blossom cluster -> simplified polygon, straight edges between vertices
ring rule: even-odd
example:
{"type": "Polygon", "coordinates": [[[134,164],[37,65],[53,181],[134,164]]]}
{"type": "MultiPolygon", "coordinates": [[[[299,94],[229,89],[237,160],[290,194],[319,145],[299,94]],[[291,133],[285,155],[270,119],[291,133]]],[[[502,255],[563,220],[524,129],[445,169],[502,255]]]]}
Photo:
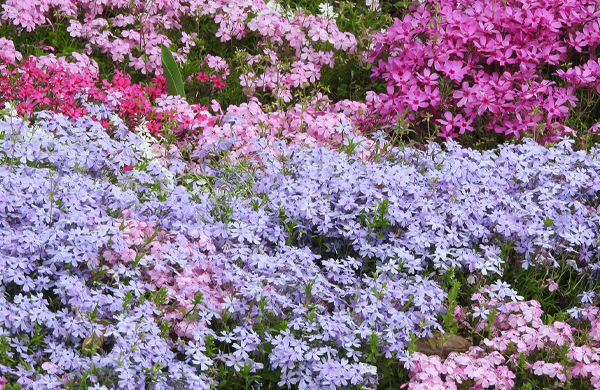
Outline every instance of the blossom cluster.
{"type": "Polygon", "coordinates": [[[240,76],[240,83],[246,96],[253,96],[258,92],[271,92],[286,103],[292,100],[292,88],[304,88],[320,79],[322,66],[334,67],[334,51],[328,47],[348,53],[356,52],[357,40],[352,34],[339,31],[335,22],[326,17],[311,15],[301,12],[289,19],[282,17],[277,11],[268,7],[258,12],[258,16],[248,23],[248,29],[258,33],[264,38],[262,42],[263,49],[259,54],[246,56],[246,61],[251,68],[240,76]]]}
{"type": "MultiPolygon", "coordinates": [[[[309,102],[295,105],[288,109],[268,110],[257,98],[238,106],[231,105],[224,111],[215,100],[209,109],[199,104],[190,104],[185,98],[167,95],[165,78],[157,75],[150,86],[133,83],[129,75],[116,71],[111,80],[104,80],[98,84],[98,65],[86,55],[75,54],[69,59],[52,55],[19,60],[21,54],[7,47],[4,52],[4,68],[0,69],[0,91],[7,101],[13,102],[19,115],[23,117],[31,117],[35,112],[46,109],[75,118],[91,113],[88,107],[90,102],[101,103],[114,109],[130,129],[137,131],[144,128],[156,136],[173,133],[197,154],[203,155],[226,143],[235,147],[230,156],[234,159],[247,156],[260,149],[263,145],[255,141],[262,136],[268,145],[274,145],[280,140],[285,140],[294,145],[337,147],[347,138],[346,133],[355,133],[361,112],[366,110],[365,104],[347,100],[333,103],[324,95],[318,94],[309,102]],[[10,57],[16,57],[18,61],[12,62],[10,57]]],[[[226,65],[219,57],[211,57],[206,66],[217,71],[211,75],[225,78],[228,72],[226,65]]],[[[111,128],[111,114],[101,110],[92,117],[107,129],[111,128]]],[[[372,141],[366,141],[364,146],[368,148],[372,141]]]]}
{"type": "MultiPolygon", "coordinates": [[[[364,22],[343,4],[315,3],[313,12],[262,0],[5,0],[0,7],[0,27],[15,29],[14,41],[0,36],[0,166],[0,388],[59,389],[293,388],[311,390],[372,390],[379,387],[418,389],[512,389],[527,379],[540,388],[574,387],[600,389],[600,309],[596,287],[600,285],[600,148],[575,152],[574,141],[560,136],[572,133],[570,115],[590,121],[578,98],[600,94],[600,66],[595,52],[600,41],[598,0],[506,0],[489,4],[481,0],[420,0],[394,25],[371,35],[370,53],[356,53],[368,39],[339,29],[364,22]],[[319,84],[324,68],[361,59],[364,73],[371,61],[375,84],[364,102],[328,98],[319,84]],[[480,152],[460,146],[452,138],[482,128],[509,136],[534,135],[518,143],[480,152]],[[185,89],[197,94],[169,96],[161,62],[161,44],[168,46],[189,75],[185,89]],[[385,130],[407,130],[408,121],[419,130],[434,124],[446,142],[399,147],[387,141],[385,130]],[[57,27],[69,30],[52,33],[53,38],[69,36],[82,53],[61,48],[50,55],[24,56],[19,50],[55,51],[36,37],[57,27]],[[449,354],[419,347],[439,338],[466,341],[449,354]],[[532,299],[530,289],[511,283],[510,276],[530,272],[542,291],[532,299]],[[229,42],[223,53],[210,53],[216,41],[229,42]],[[579,303],[557,303],[566,296],[581,298],[579,303]],[[342,12],[356,19],[342,22],[342,12]],[[197,33],[183,27],[199,26],[197,33]]],[[[397,7],[366,0],[370,12],[397,7]]],[[[588,130],[600,135],[600,122],[588,130]]]]}
{"type": "MultiPolygon", "coordinates": [[[[85,55],[74,53],[68,58],[51,55],[22,59],[22,54],[14,50],[14,46],[8,44],[0,52],[0,90],[5,100],[13,103],[18,114],[23,117],[32,117],[36,111],[49,110],[62,113],[70,118],[77,118],[89,113],[87,106],[88,102],[103,103],[116,108],[129,127],[134,127],[144,122],[156,134],[160,133],[163,121],[172,119],[158,111],[150,103],[166,94],[165,80],[161,75],[154,78],[154,87],[144,87],[138,84],[132,84],[129,76],[116,71],[111,82],[104,80],[100,85],[98,78],[98,63],[85,55]]],[[[105,128],[109,128],[110,116],[105,112],[101,112],[95,117],[105,128]]]]}
{"type": "Polygon", "coordinates": [[[581,261],[570,265],[597,275],[597,207],[595,195],[600,186],[597,154],[574,153],[567,140],[548,150],[532,142],[480,154],[448,142],[446,151],[432,143],[426,151],[408,148],[394,150],[388,160],[365,162],[355,156],[321,148],[288,147],[281,143],[256,151],[256,172],[249,176],[228,176],[230,171],[212,167],[210,173],[221,195],[205,193],[185,177],[204,173],[200,165],[183,159],[179,149],[160,144],[147,129],[133,133],[110,107],[86,103],[87,113],[75,119],[48,111],[38,112],[32,125],[8,107],[1,125],[2,222],[0,299],[2,375],[31,388],[59,388],[64,381],[78,382],[84,375],[97,389],[174,388],[178,382],[202,389],[223,380],[221,368],[237,373],[265,374],[276,385],[311,389],[377,386],[379,366],[393,360],[411,366],[409,350],[413,337],[426,337],[439,330],[446,294],[430,273],[432,269],[463,268],[477,277],[502,272],[503,261],[498,242],[513,241],[526,266],[554,263],[556,256],[579,254],[581,261]],[[101,114],[111,117],[110,133],[95,119],[101,114]],[[226,194],[246,182],[245,198],[226,194]]]}
{"type": "MultiPolygon", "coordinates": [[[[89,55],[97,51],[110,55],[112,59],[142,73],[161,74],[163,70],[161,60],[161,44],[174,47],[181,44],[174,54],[179,63],[185,61],[192,48],[197,45],[197,33],[183,31],[181,23],[186,20],[194,20],[201,24],[213,20],[218,26],[214,37],[224,42],[234,39],[240,40],[249,35],[255,34],[259,44],[245,59],[249,65],[266,62],[260,70],[252,66],[240,76],[240,82],[250,96],[257,90],[268,91],[287,102],[292,98],[291,89],[315,83],[320,77],[322,66],[334,66],[334,50],[349,52],[356,51],[357,41],[353,35],[339,30],[334,20],[325,15],[310,15],[303,11],[287,15],[278,5],[258,0],[230,1],[226,0],[192,1],[187,0],[167,1],[129,1],[111,0],[102,2],[74,0],[62,1],[46,0],[39,2],[10,0],[3,3],[0,18],[3,24],[14,25],[29,31],[46,28],[56,11],[67,19],[69,26],[67,30],[71,37],[79,39],[86,43],[84,53],[89,55]],[[173,35],[181,36],[177,41],[170,39],[173,35]]],[[[210,54],[204,60],[210,65],[215,56],[210,54]]]]}
{"type": "MultiPolygon", "coordinates": [[[[308,103],[299,103],[288,109],[281,109],[270,111],[256,99],[251,99],[249,103],[244,103],[237,106],[229,105],[225,112],[215,100],[211,107],[216,119],[213,125],[205,127],[194,144],[195,155],[202,156],[215,149],[224,140],[229,143],[230,152],[229,157],[233,159],[252,155],[266,147],[276,152],[281,141],[285,141],[292,146],[319,146],[336,149],[346,140],[360,133],[357,128],[361,111],[366,109],[365,104],[347,100],[333,103],[325,96],[319,93],[308,103]]],[[[369,149],[374,145],[373,141],[365,139],[363,148],[369,149]]]]}
{"type": "Polygon", "coordinates": [[[239,371],[246,365],[254,371],[266,368],[259,359],[266,345],[273,346],[266,362],[272,370],[282,370],[281,384],[309,383],[316,388],[330,382],[340,389],[346,384],[376,383],[375,367],[365,362],[362,350],[374,334],[383,339],[377,347],[389,356],[404,354],[412,331],[424,336],[436,324],[435,315],[441,310],[443,293],[435,282],[425,277],[393,274],[384,270],[377,276],[355,273],[360,264],[355,258],[336,259],[337,269],[323,272],[318,253],[286,244],[286,233],[277,214],[253,206],[248,200],[226,199],[230,217],[224,217],[220,206],[201,193],[192,194],[177,184],[186,167],[179,154],[148,143],[153,136],[134,134],[113,114],[112,121],[117,128],[111,139],[102,125],[90,117],[110,108],[88,104],[89,113],[75,119],[50,112],[38,112],[34,126],[11,113],[2,121],[2,196],[6,201],[2,210],[2,296],[0,306],[7,365],[0,366],[1,374],[31,388],[57,388],[65,381],[78,381],[84,375],[98,388],[138,388],[145,383],[154,388],[171,388],[182,381],[195,388],[207,388],[218,379],[208,372],[210,366],[223,365],[239,371]],[[220,342],[219,353],[209,352],[208,339],[220,342]],[[368,308],[379,299],[381,307],[374,312],[368,308]],[[358,316],[350,315],[347,310],[361,310],[358,316]],[[279,330],[260,328],[271,323],[279,330]]]}
{"type": "Polygon", "coordinates": [[[473,386],[480,388],[511,389],[515,386],[516,372],[524,371],[549,381],[551,385],[562,387],[569,381],[585,377],[594,390],[600,388],[600,310],[592,305],[582,310],[583,314],[579,320],[586,321],[589,325],[585,328],[588,338],[577,341],[577,333],[582,331],[565,322],[555,321],[551,324],[544,324],[539,301],[527,301],[509,300],[500,293],[501,289],[485,286],[482,292],[475,293],[472,298],[473,302],[472,313],[476,323],[475,327],[478,331],[486,327],[491,336],[483,339],[480,345],[471,347],[468,352],[462,354],[452,353],[443,361],[438,355],[428,356],[421,353],[415,353],[408,389],[455,389],[473,386]],[[491,322],[486,318],[492,310],[497,313],[491,322]],[[553,361],[539,360],[539,356],[551,357],[553,361]],[[536,361],[531,363],[529,357],[536,361]],[[486,312],[485,316],[477,315],[486,312]]]}
{"type": "Polygon", "coordinates": [[[110,265],[111,259],[106,252],[110,249],[126,255],[132,237],[125,237],[131,232],[120,228],[118,210],[123,210],[145,198],[164,193],[170,179],[158,163],[144,158],[143,141],[114,119],[121,140],[110,138],[103,127],[87,115],[74,119],[48,112],[38,113],[36,124],[32,126],[12,113],[0,122],[2,195],[0,258],[0,278],[3,358],[0,370],[13,383],[17,382],[25,387],[42,389],[61,388],[70,381],[78,381],[85,372],[97,389],[143,387],[145,383],[154,383],[154,388],[171,388],[183,377],[189,386],[208,389],[209,380],[178,359],[153,318],[157,309],[139,298],[148,290],[149,283],[140,277],[140,270],[122,263],[110,265]],[[103,355],[95,353],[101,346],[101,339],[110,338],[110,348],[105,347],[103,355]],[[142,163],[145,170],[127,170],[131,166],[142,163]]]}
{"type": "Polygon", "coordinates": [[[506,264],[500,243],[510,242],[515,248],[515,260],[524,268],[534,265],[559,266],[558,259],[573,253],[577,259],[567,263],[578,271],[587,270],[597,277],[600,270],[597,260],[598,252],[599,205],[596,197],[600,188],[599,163],[594,149],[590,154],[573,151],[569,140],[564,140],[551,149],[542,148],[529,138],[523,145],[502,145],[495,151],[480,152],[462,148],[454,142],[447,143],[445,152],[439,144],[431,143],[425,152],[410,148],[401,149],[388,161],[368,163],[350,160],[343,154],[322,149],[295,152],[278,170],[292,174],[275,173],[257,182],[255,187],[271,199],[273,209],[283,211],[288,222],[294,221],[304,244],[321,240],[331,254],[347,253],[382,264],[392,261],[401,263],[408,272],[418,273],[430,264],[437,269],[466,268],[475,275],[484,276],[500,272],[506,264]]]}
{"type": "Polygon", "coordinates": [[[389,124],[406,109],[410,111],[410,118],[420,123],[430,114],[441,127],[440,137],[450,138],[478,128],[518,137],[524,133],[534,134],[540,141],[555,141],[560,135],[573,134],[574,130],[564,124],[566,118],[577,113],[577,89],[584,89],[593,95],[600,92],[600,67],[594,54],[600,40],[598,20],[600,16],[596,1],[543,1],[515,0],[490,3],[480,0],[427,0],[415,7],[402,20],[396,19],[393,25],[383,32],[376,33],[369,57],[374,64],[372,77],[385,81],[388,89],[383,93],[369,92],[372,113],[384,116],[383,121],[389,124]]]}

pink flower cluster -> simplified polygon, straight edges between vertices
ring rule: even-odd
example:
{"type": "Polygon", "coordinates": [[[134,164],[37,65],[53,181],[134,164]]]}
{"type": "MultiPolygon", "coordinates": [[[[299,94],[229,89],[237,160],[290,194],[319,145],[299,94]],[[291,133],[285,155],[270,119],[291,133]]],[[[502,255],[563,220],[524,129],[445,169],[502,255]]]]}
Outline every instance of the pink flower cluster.
{"type": "Polygon", "coordinates": [[[174,235],[162,229],[158,229],[146,223],[135,218],[129,210],[123,211],[124,219],[119,226],[122,230],[124,243],[127,246],[118,253],[111,251],[105,251],[101,256],[111,264],[104,267],[110,273],[112,267],[126,266],[132,263],[145,270],[149,283],[159,289],[163,288],[166,292],[165,298],[168,305],[160,314],[162,320],[171,323],[176,334],[182,337],[192,338],[192,331],[200,325],[192,317],[186,317],[183,312],[192,313],[194,309],[209,311],[220,311],[225,293],[213,277],[214,273],[218,271],[208,259],[208,254],[214,254],[216,249],[211,239],[200,229],[192,229],[189,233],[190,241],[184,235],[174,235]],[[171,252],[176,252],[179,257],[183,254],[194,261],[190,261],[187,268],[180,270],[175,263],[170,267],[163,267],[168,257],[171,252]],[[200,303],[194,303],[195,298],[199,293],[203,295],[200,303]]]}
{"type": "Polygon", "coordinates": [[[229,66],[225,60],[218,56],[208,55],[205,58],[200,71],[195,75],[188,75],[186,89],[190,90],[191,89],[198,90],[201,96],[212,96],[213,92],[216,90],[222,91],[225,86],[227,85],[225,81],[230,73],[229,66]]]}
{"type": "MultiPolygon", "coordinates": [[[[306,104],[297,104],[288,110],[277,110],[273,112],[267,112],[257,98],[252,98],[249,103],[245,103],[238,106],[229,106],[224,114],[218,102],[213,101],[212,109],[217,114],[215,124],[205,127],[196,144],[196,153],[202,153],[211,150],[218,141],[225,140],[235,140],[234,148],[231,152],[231,157],[235,159],[272,146],[281,141],[285,141],[290,145],[323,146],[336,149],[343,142],[348,133],[356,132],[357,123],[360,117],[360,112],[366,109],[365,104],[347,100],[332,104],[325,95],[318,94],[315,98],[306,104]]],[[[363,147],[368,148],[373,145],[373,141],[365,139],[363,147]]]]}
{"type": "Polygon", "coordinates": [[[77,3],[73,1],[39,0],[33,1],[7,0],[2,6],[1,20],[5,21],[9,20],[13,25],[21,27],[29,31],[41,26],[51,25],[50,19],[50,15],[55,12],[68,17],[75,17],[77,14],[77,3]]]}
{"type": "MultiPolygon", "coordinates": [[[[332,104],[326,96],[318,93],[311,102],[295,105],[288,110],[282,109],[270,112],[255,98],[251,98],[249,103],[228,107],[225,113],[217,102],[213,100],[212,111],[198,104],[189,104],[184,98],[167,95],[164,76],[157,76],[152,79],[154,86],[148,86],[132,83],[129,75],[116,71],[111,81],[105,79],[98,88],[97,65],[85,55],[76,54],[70,60],[52,55],[37,58],[33,57],[13,64],[8,59],[0,63],[0,91],[7,100],[15,102],[19,115],[29,115],[36,111],[45,110],[59,111],[71,117],[79,117],[87,112],[85,102],[103,102],[116,109],[127,125],[132,130],[143,123],[154,136],[164,133],[166,124],[182,140],[191,141],[196,152],[208,151],[220,141],[235,141],[235,147],[231,154],[232,159],[236,159],[273,145],[282,140],[294,145],[323,146],[336,148],[344,141],[348,134],[356,132],[357,124],[366,108],[365,104],[346,100],[332,104]]],[[[214,57],[207,60],[225,77],[227,69],[219,58],[214,57]]],[[[110,118],[95,118],[106,127],[110,128],[110,118]]],[[[367,149],[373,145],[373,141],[365,139],[360,147],[367,149]]],[[[19,53],[7,51],[6,58],[13,56],[18,58],[19,53]]]]}
{"type": "Polygon", "coordinates": [[[531,133],[541,140],[554,140],[557,136],[572,133],[563,123],[577,102],[576,88],[587,88],[600,92],[600,66],[594,52],[600,41],[600,11],[595,0],[514,0],[489,2],[482,0],[428,0],[413,9],[403,20],[398,20],[385,32],[375,34],[370,59],[374,64],[372,78],[384,80],[388,85],[385,93],[368,93],[371,113],[383,116],[388,126],[408,107],[411,119],[420,122],[430,114],[441,126],[440,136],[449,138],[480,128],[518,137],[523,133],[531,133]]]}
{"type": "MultiPolygon", "coordinates": [[[[180,20],[184,18],[212,18],[219,26],[215,37],[224,42],[233,38],[241,39],[250,32],[258,33],[260,40],[258,57],[267,57],[274,60],[265,72],[253,71],[243,75],[243,82],[250,96],[255,89],[269,90],[287,101],[291,99],[290,88],[302,86],[313,83],[320,78],[320,70],[323,65],[333,66],[333,51],[321,48],[332,44],[334,50],[355,51],[357,42],[353,34],[340,32],[335,23],[325,17],[300,13],[289,20],[260,0],[231,1],[227,0],[168,0],[142,1],[105,0],[101,2],[93,0],[53,0],[33,1],[7,0],[2,6],[0,21],[24,28],[28,31],[49,26],[53,12],[70,17],[68,31],[71,36],[87,41],[86,54],[91,54],[95,48],[111,56],[113,61],[120,62],[144,73],[162,73],[160,44],[169,46],[174,43],[166,35],[167,31],[181,34],[180,42],[182,46],[174,54],[178,61],[184,61],[191,48],[196,45],[194,33],[181,32],[180,20]],[[294,70],[290,72],[283,69],[294,63],[294,70]]],[[[213,57],[207,61],[210,67],[223,65],[212,61],[213,57]]]]}
{"type": "Polygon", "coordinates": [[[75,53],[70,62],[63,57],[58,57],[51,55],[39,57],[31,57],[17,65],[12,60],[22,58],[21,53],[14,51],[14,46],[6,43],[0,54],[0,93],[5,101],[13,101],[17,103],[16,108],[20,115],[29,115],[36,111],[47,109],[60,111],[70,117],[80,117],[87,112],[81,100],[81,96],[100,101],[106,101],[105,96],[97,86],[97,64],[86,56],[75,53]]]}
{"type": "Polygon", "coordinates": [[[247,96],[254,96],[258,92],[271,92],[286,103],[292,100],[292,88],[304,88],[320,79],[322,66],[334,67],[334,54],[332,50],[326,49],[327,45],[332,45],[334,49],[351,53],[356,51],[357,41],[353,34],[340,32],[335,23],[325,17],[299,13],[289,20],[273,9],[263,8],[258,12],[258,16],[248,23],[248,28],[260,34],[263,38],[261,45],[263,53],[256,55],[249,55],[245,58],[250,67],[241,77],[241,84],[247,96]]]}
{"type": "MultiPolygon", "coordinates": [[[[52,55],[31,58],[15,63],[11,62],[11,58],[20,58],[21,54],[10,49],[15,46],[7,45],[8,49],[0,52],[4,60],[0,60],[0,92],[6,101],[15,101],[18,115],[29,115],[36,111],[49,110],[62,113],[70,117],[80,117],[88,112],[83,102],[102,102],[117,109],[119,115],[131,129],[143,123],[155,135],[162,133],[164,122],[170,122],[176,124],[173,130],[178,134],[193,131],[199,131],[202,127],[213,123],[204,107],[198,104],[190,105],[183,99],[167,95],[165,78],[159,75],[152,79],[154,85],[147,87],[132,83],[129,75],[116,71],[111,81],[103,80],[100,88],[98,81],[98,68],[96,63],[87,56],[76,53],[69,59],[52,55]]],[[[107,128],[111,118],[95,118],[107,128]]]]}
{"type": "Polygon", "coordinates": [[[215,71],[215,75],[219,75],[224,80],[229,76],[230,72],[228,65],[225,60],[218,56],[208,55],[203,59],[207,67],[215,71]]]}
{"type": "Polygon", "coordinates": [[[144,122],[153,135],[157,135],[161,133],[162,129],[163,120],[167,118],[161,113],[156,113],[152,102],[166,94],[166,81],[163,76],[157,76],[152,79],[154,86],[148,87],[144,87],[138,84],[133,84],[129,75],[116,70],[110,83],[107,79],[102,81],[102,87],[103,91],[114,100],[113,104],[117,106],[120,115],[132,129],[144,122]]]}
{"type": "Polygon", "coordinates": [[[9,63],[14,63],[18,61],[22,60],[22,54],[15,49],[14,42],[10,40],[0,36],[0,59],[9,63]]]}
{"type": "Polygon", "coordinates": [[[178,96],[164,95],[155,99],[153,108],[155,115],[162,116],[169,119],[174,126],[172,131],[181,137],[185,135],[193,134],[202,137],[202,133],[206,127],[213,124],[214,120],[205,107],[200,104],[189,104],[185,99],[178,96]]]}
{"type": "MultiPolygon", "coordinates": [[[[508,302],[504,299],[499,299],[487,285],[482,292],[474,294],[472,299],[478,302],[472,306],[473,314],[485,312],[487,315],[480,315],[474,327],[476,331],[488,330],[493,337],[484,339],[482,345],[471,347],[468,352],[460,354],[453,352],[443,361],[438,355],[428,356],[421,353],[415,353],[408,389],[414,390],[421,389],[510,389],[514,387],[516,375],[519,371],[554,381],[556,385],[560,386],[575,378],[589,378],[592,388],[600,390],[600,310],[596,307],[590,306],[583,310],[582,320],[588,323],[587,333],[588,337],[584,344],[577,344],[574,336],[580,330],[564,322],[555,321],[552,325],[545,325],[541,318],[543,313],[538,301],[518,302],[508,302]],[[522,356],[533,357],[534,363],[529,363],[522,360],[522,356]],[[491,323],[486,317],[493,310],[496,314],[491,323]]],[[[466,313],[457,309],[458,319],[462,322],[466,313]]]]}

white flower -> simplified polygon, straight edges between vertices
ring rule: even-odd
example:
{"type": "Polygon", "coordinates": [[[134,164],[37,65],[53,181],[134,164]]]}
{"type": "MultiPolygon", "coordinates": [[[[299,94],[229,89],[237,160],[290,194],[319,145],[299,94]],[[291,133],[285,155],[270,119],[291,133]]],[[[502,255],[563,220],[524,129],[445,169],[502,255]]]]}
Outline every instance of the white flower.
{"type": "Polygon", "coordinates": [[[16,108],[16,104],[7,101],[7,102],[4,103],[4,109],[8,115],[8,116],[15,117],[18,115],[16,108]]]}
{"type": "Polygon", "coordinates": [[[372,11],[379,11],[380,9],[379,0],[366,0],[365,5],[372,11]]]}
{"type": "Polygon", "coordinates": [[[267,3],[268,8],[269,8],[276,12],[281,13],[284,11],[283,8],[277,1],[272,0],[267,3]]]}
{"type": "Polygon", "coordinates": [[[319,15],[326,18],[330,20],[333,20],[339,16],[334,10],[333,6],[327,3],[323,3],[318,5],[318,7],[320,11],[319,15]]]}
{"type": "Polygon", "coordinates": [[[364,373],[368,373],[373,375],[377,375],[377,369],[375,366],[360,362],[359,364],[364,373]]]}
{"type": "Polygon", "coordinates": [[[160,146],[160,141],[165,139],[162,137],[154,137],[144,123],[142,123],[135,128],[135,133],[141,141],[138,146],[140,152],[142,152],[144,158],[150,161],[148,169],[152,169],[155,164],[162,172],[165,180],[160,181],[161,193],[170,193],[175,187],[175,175],[165,166],[163,161],[160,160],[165,158],[165,152],[164,148],[160,146]]]}
{"type": "Polygon", "coordinates": [[[154,138],[144,123],[142,123],[135,128],[135,133],[138,135],[142,142],[140,143],[139,148],[144,154],[144,158],[149,159],[153,159],[158,156],[158,151],[151,146],[154,144],[158,144],[158,139],[154,138]]]}
{"type": "Polygon", "coordinates": [[[277,1],[273,0],[272,0],[267,3],[268,8],[278,13],[283,17],[289,20],[293,19],[295,15],[292,11],[285,11],[283,7],[277,1]]]}

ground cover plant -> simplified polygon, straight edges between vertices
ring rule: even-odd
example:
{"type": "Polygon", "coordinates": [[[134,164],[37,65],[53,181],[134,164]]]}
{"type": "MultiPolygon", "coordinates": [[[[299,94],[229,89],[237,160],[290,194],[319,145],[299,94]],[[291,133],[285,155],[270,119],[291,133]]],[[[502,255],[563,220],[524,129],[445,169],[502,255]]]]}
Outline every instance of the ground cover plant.
{"type": "Polygon", "coordinates": [[[474,389],[600,389],[600,151],[595,144],[597,131],[599,1],[508,0],[500,2],[433,0],[409,3],[368,0],[361,4],[347,2],[184,0],[23,1],[3,0],[0,8],[0,389],[474,389]]]}
{"type": "Polygon", "coordinates": [[[371,110],[388,118],[386,122],[393,124],[399,110],[407,109],[422,131],[430,130],[431,121],[442,124],[439,136],[452,138],[477,129],[486,129],[500,134],[518,136],[527,132],[542,143],[576,131],[587,130],[598,121],[597,98],[589,98],[600,92],[597,57],[598,37],[598,1],[507,1],[488,3],[480,1],[445,1],[427,0],[385,31],[376,34],[370,55],[375,64],[373,76],[385,80],[388,86],[383,94],[370,93],[371,110]]]}

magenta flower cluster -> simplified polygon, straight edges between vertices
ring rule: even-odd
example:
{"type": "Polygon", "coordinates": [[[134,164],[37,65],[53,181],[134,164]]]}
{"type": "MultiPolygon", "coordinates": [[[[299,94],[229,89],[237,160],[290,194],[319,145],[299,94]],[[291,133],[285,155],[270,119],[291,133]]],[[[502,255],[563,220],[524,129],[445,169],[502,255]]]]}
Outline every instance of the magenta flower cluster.
{"type": "Polygon", "coordinates": [[[373,78],[382,80],[388,85],[384,93],[370,92],[368,96],[372,113],[384,117],[377,119],[390,124],[407,108],[411,119],[419,123],[429,115],[442,126],[439,135],[447,139],[481,128],[517,138],[526,132],[541,141],[554,141],[561,135],[574,134],[574,130],[564,125],[564,121],[578,102],[577,91],[582,89],[592,94],[600,93],[600,68],[595,52],[600,40],[597,1],[514,0],[489,2],[480,0],[427,0],[417,6],[401,20],[397,19],[388,30],[375,34],[370,59],[374,64],[373,78]]]}

